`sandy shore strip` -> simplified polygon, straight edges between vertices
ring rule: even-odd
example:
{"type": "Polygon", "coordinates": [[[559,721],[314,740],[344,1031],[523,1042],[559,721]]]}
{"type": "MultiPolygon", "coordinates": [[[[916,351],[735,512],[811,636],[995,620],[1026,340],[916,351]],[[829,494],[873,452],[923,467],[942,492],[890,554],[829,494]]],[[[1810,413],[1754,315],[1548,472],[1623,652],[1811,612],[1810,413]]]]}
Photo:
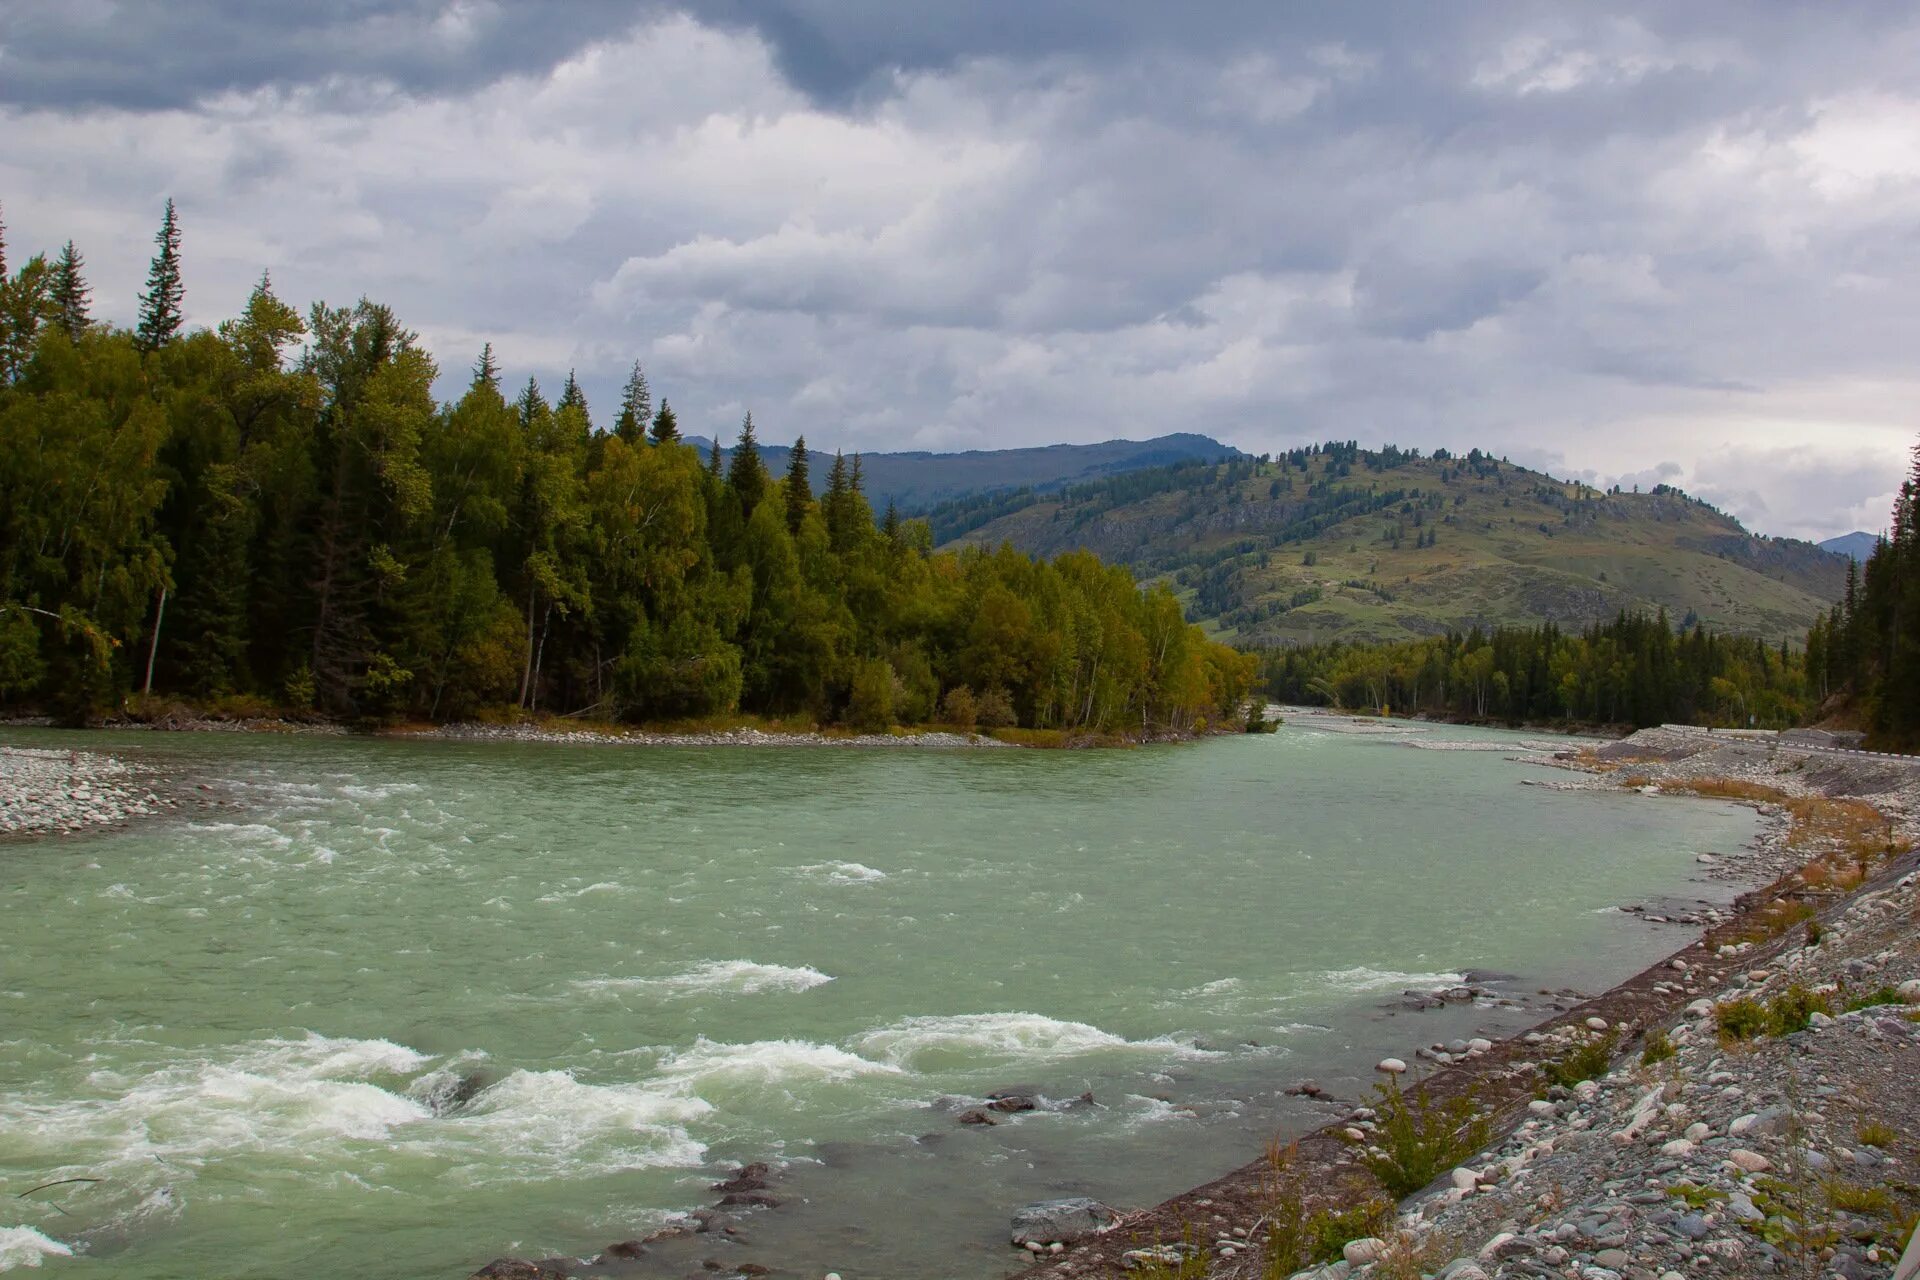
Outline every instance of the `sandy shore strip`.
{"type": "MultiPolygon", "coordinates": [[[[1039,1255],[1021,1278],[1139,1275],[1182,1280],[1501,1280],[1522,1277],[1634,1280],[1800,1275],[1865,1280],[1892,1276],[1920,1202],[1913,1172],[1920,1154],[1920,874],[1920,760],[1862,760],[1651,730],[1615,744],[1561,753],[1565,786],[1631,788],[1650,795],[1732,793],[1770,817],[1751,856],[1725,874],[1751,879],[1795,867],[1737,900],[1732,916],[1663,962],[1521,1035],[1428,1057],[1443,1064],[1416,1091],[1436,1108],[1456,1104],[1488,1126],[1486,1146],[1450,1154],[1428,1185],[1397,1201],[1384,1197],[1368,1156],[1396,1147],[1382,1107],[1341,1107],[1324,1127],[1265,1157],[1162,1204],[1122,1215],[1086,1238],[1025,1245],[1039,1255]],[[1847,887],[1828,878],[1858,847],[1791,812],[1797,801],[1840,802],[1846,815],[1877,814],[1893,852],[1875,855],[1864,882],[1847,887]]],[[[1412,1053],[1382,1062],[1382,1079],[1413,1085],[1412,1053]]]]}
{"type": "Polygon", "coordinates": [[[160,770],[94,751],[0,746],[0,837],[62,834],[109,827],[174,811],[180,800],[168,794],[168,781],[160,770]]]}

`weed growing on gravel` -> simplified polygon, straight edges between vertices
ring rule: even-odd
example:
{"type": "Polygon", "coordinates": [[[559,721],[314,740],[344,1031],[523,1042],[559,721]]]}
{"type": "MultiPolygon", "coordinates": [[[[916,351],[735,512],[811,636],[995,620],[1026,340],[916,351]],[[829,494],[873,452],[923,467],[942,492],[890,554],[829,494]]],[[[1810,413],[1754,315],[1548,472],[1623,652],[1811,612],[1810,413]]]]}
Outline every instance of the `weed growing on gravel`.
{"type": "Polygon", "coordinates": [[[1896,1204],[1892,1195],[1885,1187],[1871,1187],[1850,1183],[1840,1179],[1828,1179],[1822,1187],[1827,1204],[1833,1209],[1862,1216],[1891,1217],[1895,1211],[1896,1204]]]}
{"type": "Polygon", "coordinates": [[[1858,1141],[1863,1145],[1878,1148],[1888,1147],[1897,1139],[1897,1133],[1893,1128],[1880,1122],[1869,1122],[1860,1126],[1858,1133],[1858,1141]]]}
{"type": "Polygon", "coordinates": [[[1681,1200],[1691,1208],[1697,1210],[1708,1208],[1717,1203],[1725,1201],[1729,1196],[1726,1192],[1717,1188],[1703,1187],[1687,1182],[1681,1182],[1669,1187],[1669,1194],[1681,1200]]]}
{"type": "Polygon", "coordinates": [[[1436,1103],[1423,1091],[1403,1092],[1396,1078],[1377,1086],[1378,1129],[1361,1155],[1362,1162],[1394,1197],[1403,1197],[1421,1189],[1490,1141],[1491,1125],[1470,1096],[1455,1097],[1436,1103]]]}
{"type": "Polygon", "coordinates": [[[1617,1032],[1609,1031],[1593,1037],[1563,1057],[1543,1064],[1543,1073],[1548,1084],[1570,1088],[1577,1083],[1604,1075],[1610,1068],[1617,1041],[1617,1032]]]}
{"type": "Polygon", "coordinates": [[[1297,1182],[1284,1175],[1295,1154],[1295,1147],[1269,1146],[1268,1161],[1273,1171],[1268,1188],[1267,1235],[1263,1280],[1284,1280],[1300,1269],[1340,1259],[1347,1241],[1383,1233],[1390,1221],[1393,1206],[1383,1199],[1371,1198],[1343,1209],[1322,1209],[1307,1214],[1297,1182]]]}
{"type": "Polygon", "coordinates": [[[1846,1012],[1853,1012],[1884,1005],[1899,1005],[1904,1003],[1904,999],[1898,990],[1889,986],[1883,986],[1877,990],[1848,999],[1844,1007],[1846,1012]]]}
{"type": "Polygon", "coordinates": [[[1664,1029],[1656,1028],[1648,1032],[1645,1040],[1641,1060],[1643,1065],[1651,1066],[1674,1057],[1678,1051],[1664,1029]]]}
{"type": "Polygon", "coordinates": [[[1769,1035],[1789,1035],[1805,1029],[1814,1013],[1832,1013],[1832,1004],[1828,997],[1814,993],[1796,984],[1764,1004],[1749,996],[1723,1002],[1717,1006],[1715,1014],[1718,1037],[1724,1046],[1769,1035]]]}

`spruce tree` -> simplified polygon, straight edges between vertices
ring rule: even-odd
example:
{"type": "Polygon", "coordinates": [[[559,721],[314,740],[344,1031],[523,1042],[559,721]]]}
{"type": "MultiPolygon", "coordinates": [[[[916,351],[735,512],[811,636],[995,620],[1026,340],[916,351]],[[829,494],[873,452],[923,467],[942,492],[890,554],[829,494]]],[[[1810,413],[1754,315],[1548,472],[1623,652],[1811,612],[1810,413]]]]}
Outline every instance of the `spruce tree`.
{"type": "Polygon", "coordinates": [[[651,436],[656,445],[661,445],[678,442],[680,437],[676,416],[667,401],[663,398],[660,407],[653,420],[651,436]]]}
{"type": "Polygon", "coordinates": [[[516,402],[520,426],[523,432],[529,430],[539,418],[551,411],[543,395],[535,377],[531,375],[516,402]]]}
{"type": "Polygon", "coordinates": [[[570,369],[556,409],[576,408],[590,420],[590,413],[585,395],[578,383],[575,371],[570,369]]]}
{"type": "Polygon", "coordinates": [[[70,239],[64,246],[53,268],[51,293],[56,312],[56,319],[71,341],[77,341],[90,322],[88,303],[90,291],[82,275],[84,261],[70,239]]]}
{"type": "Polygon", "coordinates": [[[723,483],[723,463],[720,443],[716,435],[713,439],[708,464],[708,475],[716,484],[723,483]]]}
{"type": "Polygon", "coordinates": [[[153,352],[166,345],[177,336],[182,326],[182,306],[184,294],[179,261],[180,233],[174,204],[170,197],[166,204],[162,225],[154,239],[159,251],[151,263],[147,290],[140,295],[140,316],[135,335],[136,345],[144,352],[153,352]]]}
{"type": "Polygon", "coordinates": [[[809,461],[804,435],[797,437],[793,446],[784,483],[789,533],[798,536],[808,506],[812,500],[809,472],[809,461]]]}
{"type": "Polygon", "coordinates": [[[727,478],[728,486],[740,502],[743,517],[750,516],[765,496],[767,485],[767,473],[758,451],[756,431],[749,411],[744,418],[738,442],[733,452],[727,478]]]}
{"type": "Polygon", "coordinates": [[[830,541],[835,551],[843,550],[847,543],[849,497],[851,493],[845,456],[837,450],[835,460],[831,469],[826,493],[822,501],[823,515],[828,529],[830,541]]]}
{"type": "Polygon", "coordinates": [[[620,409],[615,424],[615,434],[630,446],[644,442],[651,417],[651,400],[650,391],[639,361],[634,361],[623,391],[620,409]]]}
{"type": "Polygon", "coordinates": [[[473,371],[472,386],[476,387],[484,385],[497,391],[499,387],[499,372],[490,341],[483,345],[483,349],[473,371]]]}

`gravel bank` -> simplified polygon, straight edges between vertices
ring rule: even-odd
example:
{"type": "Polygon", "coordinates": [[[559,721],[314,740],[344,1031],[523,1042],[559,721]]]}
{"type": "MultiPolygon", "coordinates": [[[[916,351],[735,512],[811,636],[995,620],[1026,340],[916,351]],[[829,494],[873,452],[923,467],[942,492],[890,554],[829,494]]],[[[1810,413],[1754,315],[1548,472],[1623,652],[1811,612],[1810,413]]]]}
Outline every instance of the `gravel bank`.
{"type": "Polygon", "coordinates": [[[886,748],[1000,748],[1012,745],[984,735],[933,731],[905,735],[877,734],[831,736],[819,733],[769,733],[750,728],[725,731],[681,734],[555,729],[521,725],[453,724],[398,736],[474,742],[527,742],[627,746],[712,746],[886,748]]]}
{"type": "MultiPolygon", "coordinates": [[[[1721,873],[1770,885],[1741,899],[1726,921],[1660,965],[1516,1038],[1426,1057],[1442,1066],[1423,1083],[1430,1099],[1466,1098],[1493,1124],[1495,1141],[1396,1206],[1377,1234],[1349,1241],[1337,1261],[1291,1273],[1297,1280],[1502,1280],[1509,1277],[1563,1277],[1569,1280],[1720,1280],[1773,1275],[1872,1280],[1892,1276],[1920,1201],[1920,929],[1920,856],[1904,852],[1850,894],[1808,883],[1789,871],[1828,851],[1815,840],[1788,847],[1789,818],[1779,804],[1755,803],[1770,818],[1755,848],[1721,873]],[[1812,998],[1833,1011],[1783,1020],[1756,1035],[1722,1041],[1720,1013],[1801,1008],[1812,998]],[[1543,1066],[1600,1041],[1614,1050],[1596,1079],[1549,1086],[1543,1066]],[[1765,927],[1780,902],[1816,909],[1825,933],[1765,927]],[[1642,1061],[1649,1031],[1664,1032],[1673,1054],[1642,1061]]],[[[1290,1274],[1268,1260],[1267,1234],[1277,1219],[1358,1202],[1378,1192],[1359,1155],[1380,1140],[1379,1115],[1363,1106],[1294,1144],[1284,1175],[1263,1159],[1162,1205],[1123,1215],[1111,1230],[1048,1255],[1022,1278],[1142,1274],[1184,1280],[1270,1280],[1290,1274]],[[1290,1182],[1302,1196],[1289,1213],[1277,1189],[1290,1182]]],[[[1657,730],[1553,760],[1570,775],[1547,786],[1634,788],[1654,797],[1688,783],[1727,778],[1766,785],[1790,796],[1863,799],[1886,818],[1891,837],[1920,837],[1920,762],[1842,757],[1657,730]]],[[[1405,1073],[1412,1054],[1381,1063],[1384,1071],[1405,1073]]]]}
{"type": "Polygon", "coordinates": [[[163,780],[157,770],[91,751],[0,747],[0,837],[68,833],[114,825],[174,810],[179,802],[163,793],[163,780]]]}

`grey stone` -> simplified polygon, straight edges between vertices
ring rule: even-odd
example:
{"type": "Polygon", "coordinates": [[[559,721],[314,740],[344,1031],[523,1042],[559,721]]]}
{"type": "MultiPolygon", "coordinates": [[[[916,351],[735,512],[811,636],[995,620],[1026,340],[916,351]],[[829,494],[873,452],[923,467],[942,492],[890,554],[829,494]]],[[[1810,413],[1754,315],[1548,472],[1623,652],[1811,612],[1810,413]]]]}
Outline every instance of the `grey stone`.
{"type": "Polygon", "coordinates": [[[1030,1243],[1072,1243],[1094,1236],[1120,1216],[1114,1209],[1088,1197],[1071,1197],[1040,1202],[1026,1206],[1014,1214],[1011,1223],[1010,1242],[1017,1247],[1030,1243]]]}
{"type": "Polygon", "coordinates": [[[1696,1241],[1706,1238],[1710,1233],[1711,1229],[1704,1217],[1698,1214],[1687,1214],[1671,1225],[1670,1230],[1687,1239],[1696,1241]]]}

